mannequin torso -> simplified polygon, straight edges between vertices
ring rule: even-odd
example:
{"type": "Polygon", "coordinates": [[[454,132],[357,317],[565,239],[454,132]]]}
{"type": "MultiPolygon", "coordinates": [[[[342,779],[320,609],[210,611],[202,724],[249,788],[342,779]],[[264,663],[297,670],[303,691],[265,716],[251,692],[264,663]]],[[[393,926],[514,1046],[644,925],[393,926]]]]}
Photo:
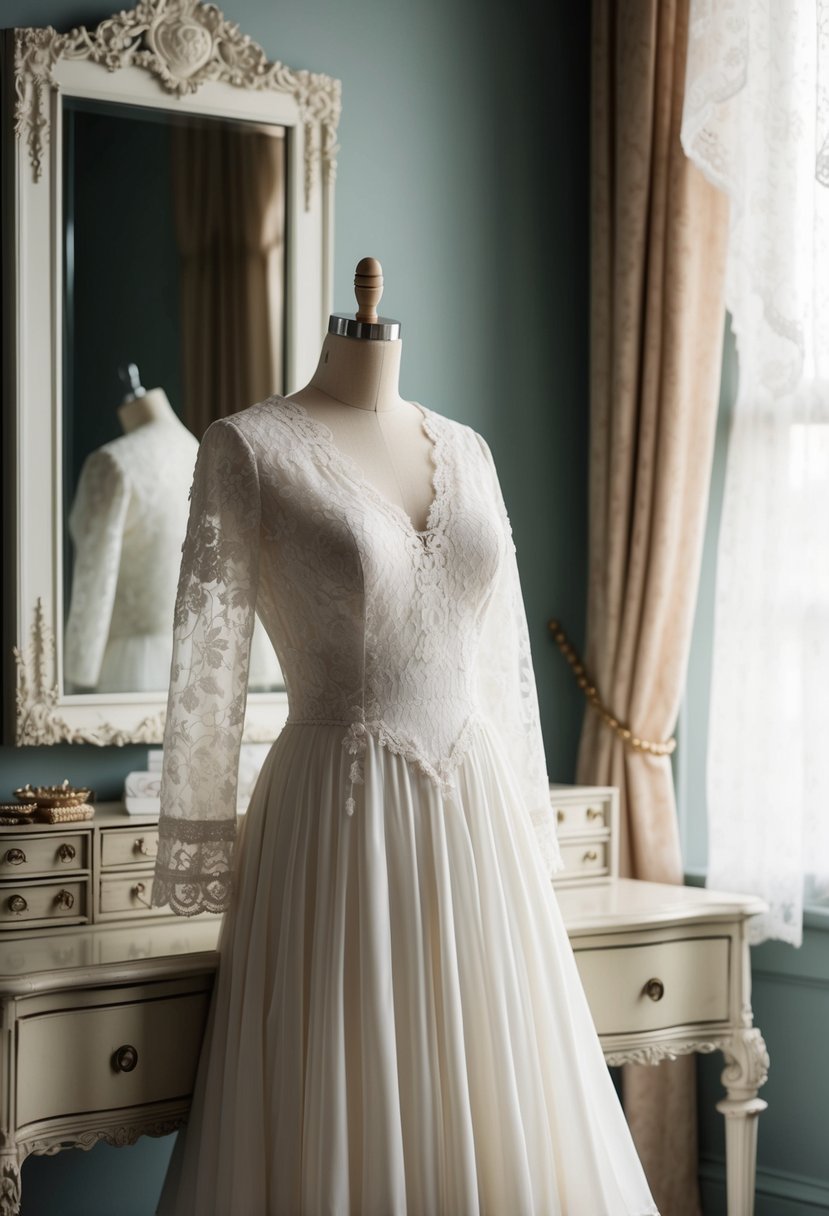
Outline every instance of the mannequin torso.
{"type": "Polygon", "coordinates": [[[364,476],[380,493],[405,511],[416,530],[424,530],[434,494],[432,444],[423,427],[423,415],[418,406],[401,398],[398,385],[402,344],[400,340],[365,340],[327,334],[317,368],[309,384],[289,397],[303,406],[311,416],[328,427],[338,448],[360,468],[364,476]]]}
{"type": "Polygon", "coordinates": [[[154,388],[141,395],[126,399],[118,408],[118,416],[125,434],[131,432],[148,423],[159,422],[181,426],[180,420],[174,411],[164,390],[159,388],[154,388]]]}

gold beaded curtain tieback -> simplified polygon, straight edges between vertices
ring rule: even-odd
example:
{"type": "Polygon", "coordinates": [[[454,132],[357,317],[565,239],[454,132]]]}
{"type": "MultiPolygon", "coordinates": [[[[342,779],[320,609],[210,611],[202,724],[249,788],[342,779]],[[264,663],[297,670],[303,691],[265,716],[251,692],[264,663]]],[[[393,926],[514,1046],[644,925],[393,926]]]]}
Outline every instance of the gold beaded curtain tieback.
{"type": "Polygon", "coordinates": [[[665,742],[654,742],[640,738],[623,722],[618,719],[603,702],[594,683],[588,674],[583,663],[557,619],[551,619],[547,624],[553,638],[572,670],[577,682],[589,704],[593,707],[608,727],[628,746],[637,751],[656,756],[667,756],[672,754],[677,746],[674,736],[665,742]]]}

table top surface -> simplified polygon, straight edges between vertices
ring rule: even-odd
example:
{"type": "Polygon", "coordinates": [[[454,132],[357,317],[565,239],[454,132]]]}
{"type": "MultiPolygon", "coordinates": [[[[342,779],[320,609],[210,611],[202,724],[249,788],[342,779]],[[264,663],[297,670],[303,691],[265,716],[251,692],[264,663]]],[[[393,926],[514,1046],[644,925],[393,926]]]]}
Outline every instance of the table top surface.
{"type": "MultiPolygon", "coordinates": [[[[118,923],[68,927],[53,931],[40,929],[12,940],[0,938],[0,997],[102,983],[115,984],[214,971],[221,917],[206,915],[194,918],[141,919],[118,923]]],[[[757,897],[615,878],[607,882],[556,890],[570,938],[594,934],[728,920],[740,920],[763,911],[765,906],[757,897]]]]}
{"type": "Polygon", "coordinates": [[[557,888],[559,907],[571,938],[596,933],[665,926],[688,922],[705,923],[727,919],[744,919],[766,911],[765,902],[753,895],[721,892],[695,887],[665,884],[615,877],[606,882],[557,888]]]}

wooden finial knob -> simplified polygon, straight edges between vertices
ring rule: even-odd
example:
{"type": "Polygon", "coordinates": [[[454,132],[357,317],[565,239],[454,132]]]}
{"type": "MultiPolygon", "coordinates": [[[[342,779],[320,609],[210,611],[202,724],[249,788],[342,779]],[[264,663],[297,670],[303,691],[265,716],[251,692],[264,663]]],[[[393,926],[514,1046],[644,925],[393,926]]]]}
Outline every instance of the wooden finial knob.
{"type": "Polygon", "coordinates": [[[379,261],[372,257],[365,257],[358,262],[355,273],[354,286],[358,307],[356,314],[356,320],[372,324],[377,322],[377,306],[383,294],[383,280],[382,267],[379,261]]]}

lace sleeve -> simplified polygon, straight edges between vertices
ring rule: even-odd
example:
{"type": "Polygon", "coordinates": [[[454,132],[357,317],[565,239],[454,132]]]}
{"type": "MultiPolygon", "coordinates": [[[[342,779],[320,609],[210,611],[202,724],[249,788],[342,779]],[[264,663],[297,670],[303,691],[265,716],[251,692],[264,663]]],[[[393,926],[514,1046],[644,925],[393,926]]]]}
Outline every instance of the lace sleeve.
{"type": "Polygon", "coordinates": [[[109,634],[121,559],[123,533],[129,500],[129,489],[121,467],[107,451],[99,450],[91,454],[84,462],[69,517],[69,529],[75,551],[70,606],[65,635],[65,680],[75,688],[94,689],[98,684],[104,654],[109,634]]]}
{"type": "Polygon", "coordinates": [[[521,589],[512,531],[492,456],[486,442],[478,436],[487,463],[493,498],[497,504],[507,544],[496,586],[488,606],[483,624],[480,652],[479,691],[484,712],[496,727],[505,744],[505,749],[534,828],[539,852],[548,874],[552,875],[563,867],[552,809],[526,615],[521,589]]]}
{"type": "Polygon", "coordinates": [[[178,915],[225,911],[230,899],[232,861],[236,832],[236,793],[239,755],[247,695],[249,652],[254,621],[258,571],[259,489],[257,470],[252,450],[231,419],[211,423],[201,442],[195,467],[187,532],[183,547],[174,618],[173,651],[163,749],[159,845],[151,901],[156,907],[168,903],[178,915]]]}

